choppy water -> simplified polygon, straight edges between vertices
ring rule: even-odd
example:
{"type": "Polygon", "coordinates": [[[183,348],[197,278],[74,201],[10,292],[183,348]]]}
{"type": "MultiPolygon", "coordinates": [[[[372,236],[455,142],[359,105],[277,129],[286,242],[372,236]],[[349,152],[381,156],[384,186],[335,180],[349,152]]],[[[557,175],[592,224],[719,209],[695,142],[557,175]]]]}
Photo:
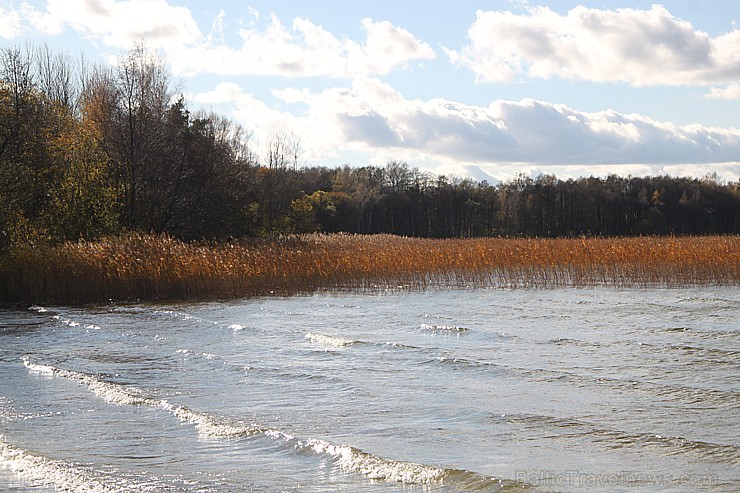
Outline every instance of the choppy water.
{"type": "Polygon", "coordinates": [[[465,290],[259,299],[199,304],[33,308],[0,311],[0,491],[328,492],[503,491],[740,492],[740,295],[735,288],[636,290],[590,288],[545,290],[465,290]]]}

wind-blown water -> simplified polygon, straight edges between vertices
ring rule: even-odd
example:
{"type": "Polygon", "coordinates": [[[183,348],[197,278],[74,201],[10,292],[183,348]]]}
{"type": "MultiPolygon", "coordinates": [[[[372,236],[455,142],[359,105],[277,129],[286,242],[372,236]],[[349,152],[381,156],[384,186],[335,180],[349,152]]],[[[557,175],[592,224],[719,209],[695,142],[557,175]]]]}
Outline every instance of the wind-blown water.
{"type": "Polygon", "coordinates": [[[728,492],[740,490],[740,297],[736,288],[635,290],[589,289],[517,290],[487,289],[370,294],[336,294],[177,305],[114,305],[79,308],[47,307],[0,311],[0,489],[4,491],[155,492],[513,491],[728,492]]]}

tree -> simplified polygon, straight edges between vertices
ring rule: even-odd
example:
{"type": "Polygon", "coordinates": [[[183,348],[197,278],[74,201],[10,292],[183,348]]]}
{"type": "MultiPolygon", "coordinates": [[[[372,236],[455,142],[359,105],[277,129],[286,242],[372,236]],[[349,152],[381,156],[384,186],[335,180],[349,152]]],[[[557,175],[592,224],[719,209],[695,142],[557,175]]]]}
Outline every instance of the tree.
{"type": "Polygon", "coordinates": [[[91,239],[119,231],[117,203],[117,191],[115,185],[110,179],[109,161],[103,150],[99,129],[89,120],[76,120],[69,117],[66,127],[51,139],[52,152],[56,161],[60,163],[62,170],[57,181],[49,189],[49,200],[42,215],[46,230],[56,239],[62,240],[67,239],[75,240],[80,238],[91,239]]]}
{"type": "Polygon", "coordinates": [[[303,152],[300,136],[285,126],[276,124],[271,127],[268,133],[264,146],[264,154],[263,163],[270,169],[284,170],[290,168],[296,170],[303,152]]]}
{"type": "Polygon", "coordinates": [[[2,232],[0,247],[7,246],[12,240],[36,235],[41,225],[40,218],[49,200],[49,189],[58,181],[63,164],[54,158],[51,141],[67,124],[71,109],[52,99],[37,88],[38,75],[34,70],[34,53],[30,48],[24,51],[16,48],[8,48],[0,51],[0,225],[2,232]]]}
{"type": "Polygon", "coordinates": [[[376,203],[384,196],[382,190],[384,175],[382,169],[370,167],[353,168],[346,165],[336,172],[332,190],[336,192],[344,193],[353,199],[358,210],[356,227],[354,231],[360,233],[367,233],[375,231],[373,217],[376,203]]]}
{"type": "Polygon", "coordinates": [[[168,75],[161,60],[143,45],[138,45],[120,60],[112,73],[101,73],[95,89],[101,92],[93,101],[105,105],[99,112],[105,132],[104,137],[107,152],[115,164],[123,187],[124,223],[131,229],[158,230],[162,225],[160,219],[154,216],[161,193],[161,185],[170,183],[172,167],[178,166],[167,159],[172,159],[172,134],[167,135],[168,114],[174,94],[168,75]]]}

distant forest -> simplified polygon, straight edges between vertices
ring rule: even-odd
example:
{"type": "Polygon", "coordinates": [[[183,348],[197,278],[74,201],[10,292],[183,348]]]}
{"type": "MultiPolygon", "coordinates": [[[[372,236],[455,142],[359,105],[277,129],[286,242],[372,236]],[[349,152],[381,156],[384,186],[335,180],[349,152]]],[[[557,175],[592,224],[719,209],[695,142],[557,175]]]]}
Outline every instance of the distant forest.
{"type": "Polygon", "coordinates": [[[300,137],[285,129],[274,129],[259,155],[250,146],[250,132],[222,115],[198,111],[191,113],[160,59],[143,46],[136,47],[113,66],[89,66],[84,60],[53,53],[47,46],[3,49],[0,55],[0,250],[16,242],[90,239],[133,231],[163,233],[185,240],[225,240],[238,237],[313,232],[384,233],[424,237],[523,236],[542,237],[597,236],[719,234],[740,233],[740,182],[724,183],[712,176],[702,178],[609,176],[562,180],[549,174],[532,179],[523,175],[498,185],[425,173],[405,163],[393,161],[384,166],[301,167],[300,137]]]}

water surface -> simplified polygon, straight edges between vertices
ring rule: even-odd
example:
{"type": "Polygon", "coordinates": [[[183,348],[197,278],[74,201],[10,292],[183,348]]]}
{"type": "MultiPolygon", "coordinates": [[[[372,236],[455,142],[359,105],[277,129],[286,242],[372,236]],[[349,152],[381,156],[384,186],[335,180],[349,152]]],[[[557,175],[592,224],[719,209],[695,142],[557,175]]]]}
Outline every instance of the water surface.
{"type": "Polygon", "coordinates": [[[482,289],[372,294],[334,294],[193,304],[44,307],[0,311],[0,489],[11,491],[393,492],[514,491],[732,492],[740,490],[740,299],[735,287],[694,289],[622,290],[603,288],[535,290],[482,289]]]}

